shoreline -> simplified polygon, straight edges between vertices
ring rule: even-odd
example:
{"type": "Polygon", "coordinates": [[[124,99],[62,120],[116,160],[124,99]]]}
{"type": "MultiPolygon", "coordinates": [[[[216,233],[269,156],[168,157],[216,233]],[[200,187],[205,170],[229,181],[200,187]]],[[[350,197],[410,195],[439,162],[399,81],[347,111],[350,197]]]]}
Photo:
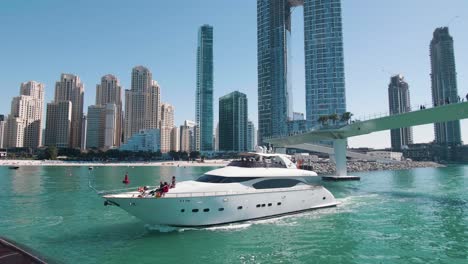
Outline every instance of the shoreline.
{"type": "MultiPolygon", "coordinates": [[[[348,174],[355,172],[385,171],[407,170],[411,169],[420,168],[433,168],[446,167],[445,165],[438,163],[430,161],[406,161],[391,163],[382,163],[374,161],[347,161],[347,170],[348,174]]],[[[315,171],[319,175],[335,175],[335,164],[328,162],[318,162],[313,164],[311,170],[315,171]]]]}
{"type": "Polygon", "coordinates": [[[112,166],[125,167],[156,167],[160,166],[177,167],[219,167],[226,166],[230,161],[218,160],[211,160],[204,162],[175,161],[167,161],[145,162],[90,162],[70,161],[66,161],[48,160],[44,161],[40,160],[0,160],[0,166],[43,166],[58,166],[71,167],[75,166],[92,167],[112,166]]]}
{"type": "MultiPolygon", "coordinates": [[[[174,161],[140,162],[81,162],[77,161],[37,160],[0,160],[0,167],[16,166],[20,167],[47,166],[78,167],[103,167],[107,166],[120,167],[180,167],[225,167],[230,161],[220,160],[208,160],[204,162],[174,161]]],[[[391,163],[383,163],[372,161],[347,161],[347,169],[348,173],[357,172],[382,171],[389,170],[402,170],[418,168],[432,168],[445,167],[445,165],[434,162],[424,161],[407,161],[391,163]]],[[[314,162],[311,167],[305,165],[303,169],[313,170],[320,175],[333,175],[335,172],[335,165],[330,162],[314,162]]]]}

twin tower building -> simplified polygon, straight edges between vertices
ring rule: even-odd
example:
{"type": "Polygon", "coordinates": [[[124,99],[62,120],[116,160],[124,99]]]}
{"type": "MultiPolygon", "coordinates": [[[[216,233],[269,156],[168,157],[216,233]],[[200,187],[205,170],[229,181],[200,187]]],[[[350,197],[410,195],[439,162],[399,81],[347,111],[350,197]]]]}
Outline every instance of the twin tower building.
{"type": "Polygon", "coordinates": [[[341,115],[346,112],[345,86],[341,8],[341,0],[257,0],[257,11],[258,93],[258,112],[259,142],[263,142],[263,138],[283,136],[288,135],[288,121],[293,120],[292,101],[291,68],[289,49],[292,29],[291,18],[294,8],[303,5],[304,27],[305,83],[306,117],[307,125],[312,126],[316,125],[320,116],[335,114],[341,115]]]}

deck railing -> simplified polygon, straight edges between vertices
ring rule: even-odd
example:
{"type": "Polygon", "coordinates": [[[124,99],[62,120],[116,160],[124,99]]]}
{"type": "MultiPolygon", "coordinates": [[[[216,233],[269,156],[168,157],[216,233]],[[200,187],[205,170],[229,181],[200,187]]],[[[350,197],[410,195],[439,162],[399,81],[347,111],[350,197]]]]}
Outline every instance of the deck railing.
{"type": "MultiPolygon", "coordinates": [[[[263,189],[253,189],[242,191],[216,191],[194,192],[189,192],[171,193],[170,191],[160,198],[180,198],[201,197],[213,196],[234,195],[240,195],[260,193],[264,193],[277,192],[281,191],[283,192],[303,190],[307,190],[321,188],[321,186],[315,185],[307,185],[303,186],[298,186],[294,189],[288,188],[263,189]]],[[[126,189],[133,193],[126,193],[127,197],[136,198],[137,193],[133,187],[132,189],[126,189]]],[[[119,194],[118,190],[114,190],[108,191],[102,194],[106,195],[119,194]]],[[[147,197],[140,197],[143,198],[153,198],[153,196],[149,196],[147,197]]],[[[155,189],[150,188],[151,191],[155,189]]]]}

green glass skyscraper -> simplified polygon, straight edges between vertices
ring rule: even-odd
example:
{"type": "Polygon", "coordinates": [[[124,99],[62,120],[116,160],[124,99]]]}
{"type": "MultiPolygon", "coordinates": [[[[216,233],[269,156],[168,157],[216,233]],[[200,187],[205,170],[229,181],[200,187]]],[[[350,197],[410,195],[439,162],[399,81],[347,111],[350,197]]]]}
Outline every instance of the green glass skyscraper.
{"type": "Polygon", "coordinates": [[[247,151],[247,131],[248,121],[247,117],[248,115],[247,96],[239,91],[235,91],[224,96],[219,99],[219,151],[247,151]]]}
{"type": "Polygon", "coordinates": [[[197,62],[196,108],[196,122],[199,133],[197,133],[196,144],[197,151],[213,151],[213,27],[209,25],[204,25],[200,27],[198,35],[197,62]]]}

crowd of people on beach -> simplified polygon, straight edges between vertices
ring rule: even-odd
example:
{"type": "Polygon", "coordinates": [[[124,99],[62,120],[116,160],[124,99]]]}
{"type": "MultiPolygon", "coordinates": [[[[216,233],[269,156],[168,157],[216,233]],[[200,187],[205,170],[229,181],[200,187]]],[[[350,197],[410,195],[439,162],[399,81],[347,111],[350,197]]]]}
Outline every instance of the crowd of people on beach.
{"type": "Polygon", "coordinates": [[[159,198],[164,197],[166,193],[168,193],[170,189],[172,189],[176,187],[176,180],[175,176],[173,176],[170,184],[166,181],[160,181],[160,183],[159,188],[157,188],[153,190],[149,190],[149,186],[139,187],[138,190],[141,194],[137,196],[141,198],[148,197],[154,197],[159,198]]]}

